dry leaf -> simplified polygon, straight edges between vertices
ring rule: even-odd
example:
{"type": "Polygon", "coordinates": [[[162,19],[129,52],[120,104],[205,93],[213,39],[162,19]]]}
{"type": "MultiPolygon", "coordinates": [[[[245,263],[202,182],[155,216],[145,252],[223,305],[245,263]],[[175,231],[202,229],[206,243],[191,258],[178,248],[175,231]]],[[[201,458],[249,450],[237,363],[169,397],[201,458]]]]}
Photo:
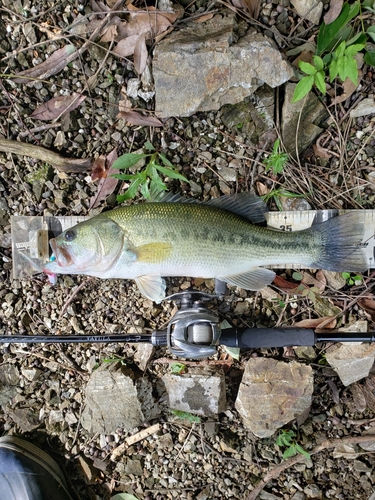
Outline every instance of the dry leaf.
{"type": "Polygon", "coordinates": [[[65,96],[60,96],[49,100],[42,105],[35,109],[31,115],[33,118],[44,121],[48,121],[53,120],[79,107],[81,103],[85,100],[86,96],[77,93],[73,93],[73,94],[65,96]]]}
{"type": "Polygon", "coordinates": [[[259,196],[263,196],[267,195],[270,191],[270,190],[265,184],[258,181],[256,183],[256,188],[259,195],[259,196]]]}
{"type": "Polygon", "coordinates": [[[331,106],[345,101],[355,92],[358,87],[358,86],[353,83],[348,77],[343,83],[343,87],[344,91],[342,95],[335,97],[330,105],[331,106]]]}
{"type": "Polygon", "coordinates": [[[132,104],[130,100],[128,99],[126,95],[124,96],[123,94],[123,99],[119,101],[119,114],[123,113],[127,113],[131,111],[132,109],[132,104]]]}
{"type": "Polygon", "coordinates": [[[90,204],[89,209],[95,208],[99,205],[101,201],[105,200],[110,194],[112,194],[116,187],[118,182],[118,178],[111,177],[112,174],[118,173],[118,169],[112,169],[112,165],[117,158],[117,152],[116,147],[112,152],[108,154],[106,158],[100,157],[95,161],[97,173],[101,172],[100,173],[101,177],[99,181],[98,186],[97,193],[90,200],[90,204]],[[105,162],[105,170],[103,173],[103,165],[105,162]]]}
{"type": "Polygon", "coordinates": [[[330,3],[330,7],[326,14],[324,16],[324,22],[326,25],[330,24],[340,15],[342,8],[343,4],[343,0],[331,0],[330,3]]]}
{"type": "Polygon", "coordinates": [[[36,79],[45,79],[59,72],[66,66],[68,57],[76,51],[74,45],[70,44],[56,51],[46,60],[40,64],[34,67],[18,73],[18,77],[22,76],[22,78],[16,78],[12,80],[16,83],[28,83],[36,79]]]}
{"type": "Polygon", "coordinates": [[[100,40],[100,42],[112,42],[118,35],[118,30],[116,25],[115,24],[113,25],[107,26],[104,31],[104,33],[100,40]]]}
{"type": "Polygon", "coordinates": [[[328,159],[332,157],[332,155],[324,148],[319,144],[317,143],[313,145],[313,147],[314,155],[321,158],[326,158],[328,159]]]}
{"type": "Polygon", "coordinates": [[[198,18],[194,19],[194,22],[201,23],[206,22],[208,20],[212,19],[212,18],[214,14],[212,13],[208,13],[203,15],[198,18]]]}
{"type": "Polygon", "coordinates": [[[370,316],[371,320],[375,321],[375,300],[366,298],[363,298],[358,301],[358,305],[370,316]]]}
{"type": "Polygon", "coordinates": [[[146,67],[148,54],[145,38],[145,34],[141,34],[138,38],[135,45],[134,54],[134,67],[138,75],[141,75],[146,67]]]}
{"type": "Polygon", "coordinates": [[[289,281],[285,280],[285,279],[278,275],[276,275],[273,281],[273,284],[279,288],[284,291],[289,292],[296,289],[298,285],[289,281]]]}
{"type": "Polygon", "coordinates": [[[106,164],[106,158],[103,156],[99,156],[98,158],[94,160],[91,173],[91,177],[92,181],[93,181],[106,177],[106,167],[105,162],[106,164]]]}
{"type": "Polygon", "coordinates": [[[357,448],[355,445],[349,444],[340,444],[336,447],[335,447],[332,453],[333,458],[337,459],[338,458],[354,459],[358,457],[360,453],[356,452],[357,448]]]}
{"type": "Polygon", "coordinates": [[[134,53],[136,43],[139,37],[139,35],[132,35],[119,41],[115,48],[113,50],[115,53],[122,57],[127,57],[133,55],[134,53]]]}
{"type": "Polygon", "coordinates": [[[337,322],[335,318],[332,316],[326,316],[324,317],[309,319],[302,320],[294,324],[293,327],[307,328],[318,329],[318,328],[331,329],[335,328],[337,322]]]}
{"type": "Polygon", "coordinates": [[[138,9],[130,4],[128,7],[130,11],[130,22],[119,25],[119,34],[117,40],[120,40],[129,36],[134,35],[149,34],[153,37],[161,33],[170,27],[171,23],[167,16],[171,16],[171,14],[167,13],[163,15],[154,8],[156,7],[148,7],[147,12],[144,12],[144,9],[138,9]]]}
{"type": "Polygon", "coordinates": [[[132,125],[148,126],[152,126],[161,127],[163,126],[162,122],[157,118],[153,116],[147,116],[142,114],[135,111],[130,111],[128,112],[121,112],[116,116],[123,118],[132,125]]]}

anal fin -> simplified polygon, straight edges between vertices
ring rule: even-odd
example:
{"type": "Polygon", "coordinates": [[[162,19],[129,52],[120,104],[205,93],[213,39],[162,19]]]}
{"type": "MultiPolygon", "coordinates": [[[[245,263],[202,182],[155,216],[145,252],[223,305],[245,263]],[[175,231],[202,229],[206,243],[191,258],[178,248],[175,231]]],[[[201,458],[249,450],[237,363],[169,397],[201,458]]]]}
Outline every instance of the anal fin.
{"type": "Polygon", "coordinates": [[[159,303],[164,299],[165,295],[166,283],[164,279],[160,276],[141,276],[137,278],[136,277],[135,281],[141,293],[147,298],[157,303],[159,303]]]}
{"type": "Polygon", "coordinates": [[[253,268],[246,272],[236,275],[221,277],[218,278],[223,281],[224,281],[230,285],[237,286],[249,290],[258,291],[270,284],[274,280],[275,272],[271,270],[264,268],[257,267],[259,268],[253,268]]]}

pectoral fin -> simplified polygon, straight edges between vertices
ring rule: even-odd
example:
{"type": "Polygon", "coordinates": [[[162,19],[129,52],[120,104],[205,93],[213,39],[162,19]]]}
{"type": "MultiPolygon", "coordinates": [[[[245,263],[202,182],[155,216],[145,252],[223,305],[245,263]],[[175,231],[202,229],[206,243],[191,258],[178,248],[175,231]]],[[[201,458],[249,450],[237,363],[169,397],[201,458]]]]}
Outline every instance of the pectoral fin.
{"type": "Polygon", "coordinates": [[[136,277],[135,281],[141,293],[147,298],[157,303],[159,303],[164,299],[165,295],[166,284],[164,279],[160,276],[141,276],[137,278],[136,277]]]}
{"type": "Polygon", "coordinates": [[[169,257],[172,250],[172,244],[167,242],[154,242],[156,243],[151,243],[140,246],[135,249],[137,257],[137,261],[141,262],[154,263],[158,263],[162,262],[169,257]]]}
{"type": "Polygon", "coordinates": [[[241,274],[223,277],[218,278],[223,281],[224,281],[230,285],[238,286],[245,289],[257,291],[265,287],[270,284],[273,280],[275,276],[275,272],[268,269],[262,268],[254,268],[249,271],[245,273],[241,274]]]}

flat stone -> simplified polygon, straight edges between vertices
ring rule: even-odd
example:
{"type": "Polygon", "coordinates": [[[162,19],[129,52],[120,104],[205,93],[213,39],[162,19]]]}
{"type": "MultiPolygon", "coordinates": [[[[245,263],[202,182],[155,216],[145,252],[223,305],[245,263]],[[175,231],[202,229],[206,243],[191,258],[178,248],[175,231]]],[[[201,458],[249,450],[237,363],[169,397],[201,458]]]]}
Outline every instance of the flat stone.
{"type": "Polygon", "coordinates": [[[302,153],[305,149],[311,145],[323,130],[319,125],[328,117],[328,113],[315,94],[311,92],[307,94],[306,98],[293,104],[292,100],[296,84],[288,83],[285,87],[285,94],[284,103],[282,109],[282,124],[281,129],[283,141],[286,150],[290,155],[295,156],[297,152],[296,145],[296,136],[297,138],[298,154],[302,153]]]}
{"type": "Polygon", "coordinates": [[[286,363],[270,358],[251,358],[246,365],[235,404],[237,410],[242,418],[244,426],[248,428],[258,437],[262,438],[271,436],[281,427],[301,415],[310,408],[313,389],[313,373],[311,367],[295,362],[286,363]]]}
{"type": "Polygon", "coordinates": [[[140,372],[136,372],[118,363],[109,363],[101,366],[91,374],[85,393],[85,408],[82,415],[82,426],[91,433],[114,434],[118,428],[130,430],[156,417],[160,414],[159,408],[152,395],[152,386],[148,379],[142,377],[140,372]]]}
{"type": "Polygon", "coordinates": [[[364,116],[375,113],[375,102],[373,97],[369,97],[364,99],[360,102],[358,104],[354,109],[350,111],[350,117],[353,118],[364,116]]]}
{"type": "Polygon", "coordinates": [[[9,415],[15,423],[18,426],[22,433],[30,432],[32,431],[41,425],[41,423],[38,418],[38,411],[31,408],[20,408],[22,409],[17,409],[13,411],[9,412],[9,415]]]}
{"type": "Polygon", "coordinates": [[[162,389],[166,391],[170,408],[202,416],[207,416],[216,415],[226,409],[226,401],[225,378],[223,372],[213,371],[209,371],[205,368],[190,368],[189,373],[183,374],[166,374],[161,378],[162,389]]]}
{"type": "Polygon", "coordinates": [[[290,0],[296,11],[298,15],[305,18],[314,24],[319,25],[323,9],[323,2],[316,0],[290,0]]]}
{"type": "Polygon", "coordinates": [[[153,68],[155,87],[156,115],[160,117],[181,116],[190,116],[199,111],[219,110],[224,104],[239,103],[252,94],[265,83],[274,88],[289,80],[294,73],[292,66],[284,59],[271,40],[250,28],[246,34],[236,42],[235,37],[236,22],[234,13],[228,11],[224,15],[218,14],[205,23],[188,23],[186,27],[174,32],[160,42],[154,51],[153,68]]]}
{"type": "Polygon", "coordinates": [[[0,368],[0,408],[5,409],[6,405],[10,402],[17,393],[17,386],[19,382],[19,372],[16,366],[12,365],[2,365],[0,368]]]}
{"type": "MultiPolygon", "coordinates": [[[[327,361],[332,368],[336,371],[342,382],[345,386],[349,385],[368,376],[371,369],[374,363],[375,357],[375,345],[366,343],[356,343],[347,343],[335,346],[331,350],[327,351],[326,356],[327,361]]],[[[348,327],[345,331],[350,331],[348,327]]]]}

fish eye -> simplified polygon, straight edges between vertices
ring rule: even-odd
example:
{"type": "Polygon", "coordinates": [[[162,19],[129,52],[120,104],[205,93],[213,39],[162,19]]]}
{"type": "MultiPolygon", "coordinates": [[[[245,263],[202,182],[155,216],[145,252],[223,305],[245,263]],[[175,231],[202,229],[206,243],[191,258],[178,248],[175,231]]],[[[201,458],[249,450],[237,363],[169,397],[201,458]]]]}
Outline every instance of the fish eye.
{"type": "Polygon", "coordinates": [[[67,230],[64,237],[65,237],[65,240],[69,242],[74,240],[76,236],[76,234],[74,230],[67,230]]]}

